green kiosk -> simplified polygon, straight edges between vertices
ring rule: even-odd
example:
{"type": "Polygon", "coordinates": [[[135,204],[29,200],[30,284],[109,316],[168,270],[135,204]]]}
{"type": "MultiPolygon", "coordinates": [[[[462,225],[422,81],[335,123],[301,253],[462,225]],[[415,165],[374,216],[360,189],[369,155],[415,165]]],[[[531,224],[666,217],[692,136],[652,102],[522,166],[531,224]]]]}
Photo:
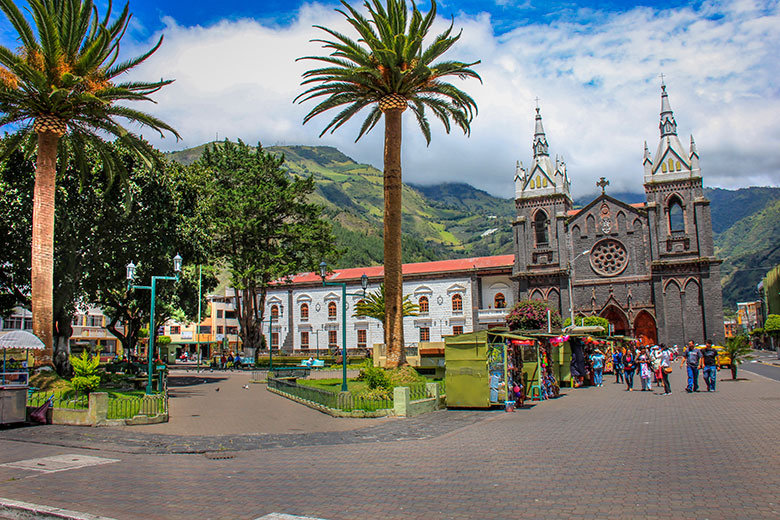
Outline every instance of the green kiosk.
{"type": "Polygon", "coordinates": [[[445,367],[446,401],[448,407],[467,407],[486,408],[496,405],[504,406],[507,400],[513,400],[510,393],[508,398],[507,389],[510,383],[514,382],[514,378],[522,378],[523,361],[522,350],[515,347],[520,342],[527,342],[533,339],[518,334],[502,331],[483,330],[445,338],[445,367]]]}

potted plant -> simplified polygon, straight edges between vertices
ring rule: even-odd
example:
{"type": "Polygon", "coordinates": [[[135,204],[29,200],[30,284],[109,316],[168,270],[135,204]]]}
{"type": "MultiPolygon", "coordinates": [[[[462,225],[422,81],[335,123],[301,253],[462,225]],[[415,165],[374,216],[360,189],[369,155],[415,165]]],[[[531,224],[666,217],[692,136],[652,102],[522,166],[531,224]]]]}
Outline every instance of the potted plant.
{"type": "Polygon", "coordinates": [[[754,358],[747,336],[742,335],[727,338],[724,349],[731,359],[730,368],[732,375],[732,380],[736,380],[737,374],[737,367],[745,361],[754,358]]]}

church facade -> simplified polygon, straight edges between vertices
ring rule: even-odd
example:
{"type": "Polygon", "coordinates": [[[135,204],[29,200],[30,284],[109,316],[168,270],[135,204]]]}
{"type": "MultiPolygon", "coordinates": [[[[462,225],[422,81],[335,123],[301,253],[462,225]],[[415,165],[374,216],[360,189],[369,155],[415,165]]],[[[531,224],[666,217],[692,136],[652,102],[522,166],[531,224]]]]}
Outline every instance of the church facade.
{"type": "Polygon", "coordinates": [[[715,258],[709,202],[704,196],[698,153],[692,135],[687,152],[680,141],[665,85],[662,85],[659,144],[653,156],[645,142],[643,163],[645,202],[638,204],[628,204],[607,195],[605,178],[599,184],[603,192],[582,209],[573,209],[568,172],[563,160],[551,160],[540,113],[537,107],[532,162],[528,170],[519,162],[515,174],[517,218],[514,222],[515,259],[512,277],[518,299],[548,300],[565,317],[599,316],[609,319],[614,333],[638,337],[645,343],[685,344],[689,339],[700,343],[709,337],[718,343],[723,341],[722,297],[720,279],[720,260],[715,258]]]}

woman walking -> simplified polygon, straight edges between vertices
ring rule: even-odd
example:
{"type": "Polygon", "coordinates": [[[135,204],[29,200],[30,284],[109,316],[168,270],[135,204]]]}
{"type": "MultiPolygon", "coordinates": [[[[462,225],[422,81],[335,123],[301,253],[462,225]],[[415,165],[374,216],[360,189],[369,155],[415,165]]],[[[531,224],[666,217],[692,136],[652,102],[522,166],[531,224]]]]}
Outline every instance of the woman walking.
{"type": "Polygon", "coordinates": [[[651,374],[650,364],[650,360],[646,349],[643,349],[640,354],[637,361],[638,361],[640,373],[641,383],[641,391],[652,391],[650,380],[651,374]]]}
{"type": "Polygon", "coordinates": [[[593,384],[598,387],[603,387],[603,372],[604,368],[605,358],[604,354],[597,348],[590,357],[592,363],[594,379],[593,384]]]}
{"type": "Polygon", "coordinates": [[[633,379],[635,368],[635,359],[633,354],[630,349],[624,349],[622,358],[625,380],[627,387],[626,391],[633,391],[633,379]]]}
{"type": "Polygon", "coordinates": [[[665,345],[661,343],[661,348],[660,363],[662,379],[664,387],[664,393],[660,395],[671,395],[671,390],[669,380],[669,375],[672,370],[671,366],[672,354],[671,350],[665,345]]]}

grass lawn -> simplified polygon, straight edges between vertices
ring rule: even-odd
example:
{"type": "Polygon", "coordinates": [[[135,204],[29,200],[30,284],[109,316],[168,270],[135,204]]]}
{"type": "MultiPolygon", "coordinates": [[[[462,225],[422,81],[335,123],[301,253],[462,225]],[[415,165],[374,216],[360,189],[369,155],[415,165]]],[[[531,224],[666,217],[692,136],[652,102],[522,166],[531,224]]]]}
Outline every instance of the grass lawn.
{"type": "MultiPolygon", "coordinates": [[[[340,378],[333,378],[331,379],[325,379],[313,380],[299,379],[296,381],[299,385],[317,388],[337,393],[341,391],[342,379],[340,378]]],[[[363,381],[348,380],[347,384],[349,392],[359,392],[368,389],[367,383],[363,381]]]]}

